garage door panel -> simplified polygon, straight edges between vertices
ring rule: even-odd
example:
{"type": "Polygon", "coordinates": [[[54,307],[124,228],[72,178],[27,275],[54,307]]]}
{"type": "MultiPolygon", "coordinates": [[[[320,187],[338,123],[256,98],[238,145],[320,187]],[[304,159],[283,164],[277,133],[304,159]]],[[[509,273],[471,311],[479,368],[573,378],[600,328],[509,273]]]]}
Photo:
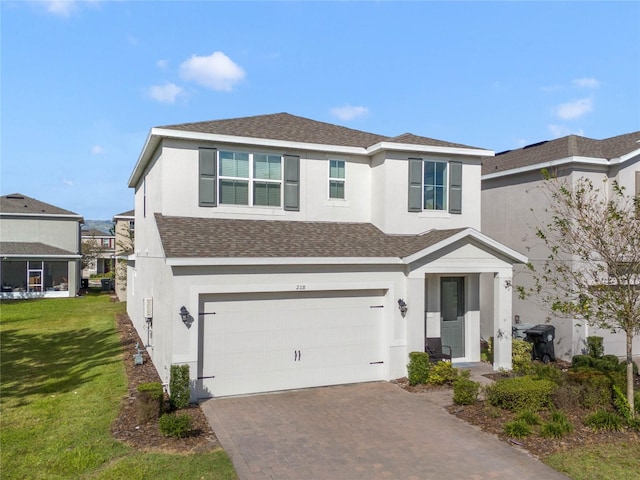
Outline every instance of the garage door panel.
{"type": "Polygon", "coordinates": [[[206,301],[203,311],[217,313],[201,319],[201,355],[199,376],[205,377],[203,387],[213,396],[221,396],[383,379],[383,360],[382,337],[383,309],[370,307],[382,305],[384,292],[378,291],[360,292],[305,293],[277,298],[272,294],[227,296],[217,301],[206,301]]]}

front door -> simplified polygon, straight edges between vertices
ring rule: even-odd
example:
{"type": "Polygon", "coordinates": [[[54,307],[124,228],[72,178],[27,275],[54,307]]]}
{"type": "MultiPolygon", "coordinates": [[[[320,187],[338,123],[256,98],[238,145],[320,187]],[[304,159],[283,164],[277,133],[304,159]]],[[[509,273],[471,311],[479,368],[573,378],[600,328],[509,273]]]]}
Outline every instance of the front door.
{"type": "Polygon", "coordinates": [[[441,277],[441,332],[442,344],[450,346],[452,350],[452,358],[459,358],[465,356],[464,340],[464,314],[465,310],[464,297],[464,277],[441,277]]]}

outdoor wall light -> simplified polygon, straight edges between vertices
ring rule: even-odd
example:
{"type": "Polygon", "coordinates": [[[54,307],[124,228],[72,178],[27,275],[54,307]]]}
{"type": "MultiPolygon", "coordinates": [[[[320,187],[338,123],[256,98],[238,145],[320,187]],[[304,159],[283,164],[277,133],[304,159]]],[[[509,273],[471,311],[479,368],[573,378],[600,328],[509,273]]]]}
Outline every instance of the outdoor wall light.
{"type": "Polygon", "coordinates": [[[405,317],[408,307],[405,301],[401,298],[402,299],[398,299],[398,303],[399,309],[401,313],[402,317],[405,317]]]}
{"type": "Polygon", "coordinates": [[[189,319],[189,315],[190,315],[186,307],[184,306],[183,305],[180,309],[179,314],[183,323],[186,325],[188,323],[189,319]]]}

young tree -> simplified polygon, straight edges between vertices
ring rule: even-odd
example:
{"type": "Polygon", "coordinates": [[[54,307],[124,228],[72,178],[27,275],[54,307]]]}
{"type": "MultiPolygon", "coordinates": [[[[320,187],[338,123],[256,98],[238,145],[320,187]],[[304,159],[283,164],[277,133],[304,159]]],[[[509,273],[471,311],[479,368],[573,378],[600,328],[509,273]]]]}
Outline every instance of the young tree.
{"type": "Polygon", "coordinates": [[[533,272],[534,286],[530,289],[519,288],[521,295],[536,294],[556,315],[584,320],[590,325],[605,329],[625,331],[626,338],[627,398],[633,413],[634,409],[632,337],[640,334],[640,198],[629,196],[617,182],[610,183],[605,179],[602,189],[596,188],[590,180],[582,177],[572,184],[543,170],[545,181],[542,188],[549,204],[544,211],[548,220],[534,229],[536,235],[548,249],[548,256],[542,264],[537,266],[529,264],[529,269],[533,272]]]}
{"type": "Polygon", "coordinates": [[[104,252],[104,249],[101,244],[99,240],[92,236],[91,238],[82,241],[81,246],[82,259],[81,261],[83,269],[95,266],[98,260],[104,252]]]}

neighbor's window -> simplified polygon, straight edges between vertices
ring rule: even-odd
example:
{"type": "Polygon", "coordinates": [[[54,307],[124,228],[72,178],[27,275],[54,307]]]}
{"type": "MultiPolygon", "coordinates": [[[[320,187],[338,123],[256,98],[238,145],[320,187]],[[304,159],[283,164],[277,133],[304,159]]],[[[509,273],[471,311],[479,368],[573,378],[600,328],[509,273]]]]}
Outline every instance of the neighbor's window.
{"type": "Polygon", "coordinates": [[[423,187],[424,191],[423,196],[423,208],[426,210],[447,210],[447,162],[431,161],[428,160],[424,162],[423,187]]]}
{"type": "Polygon", "coordinates": [[[278,155],[253,154],[254,170],[253,205],[264,206],[280,206],[281,200],[281,172],[282,158],[278,155]]]}
{"type": "Polygon", "coordinates": [[[329,171],[329,198],[334,199],[345,199],[345,160],[330,160],[329,171]]]}

